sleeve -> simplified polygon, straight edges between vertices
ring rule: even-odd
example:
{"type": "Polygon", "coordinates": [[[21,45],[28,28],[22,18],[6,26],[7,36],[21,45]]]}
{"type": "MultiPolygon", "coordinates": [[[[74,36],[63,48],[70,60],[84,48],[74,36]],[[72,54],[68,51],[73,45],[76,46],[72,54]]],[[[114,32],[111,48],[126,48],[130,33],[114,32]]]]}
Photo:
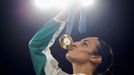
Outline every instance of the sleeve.
{"type": "MultiPolygon", "coordinates": [[[[37,75],[45,75],[44,69],[44,65],[45,65],[47,59],[44,53],[43,54],[43,49],[44,51],[48,47],[49,43],[51,40],[56,31],[59,30],[60,26],[62,26],[61,23],[56,21],[56,20],[53,19],[51,20],[41,27],[40,29],[34,36],[30,41],[29,44],[29,48],[31,57],[33,64],[36,74],[37,75]]],[[[64,25],[66,24],[64,23],[63,23],[64,25]]]]}

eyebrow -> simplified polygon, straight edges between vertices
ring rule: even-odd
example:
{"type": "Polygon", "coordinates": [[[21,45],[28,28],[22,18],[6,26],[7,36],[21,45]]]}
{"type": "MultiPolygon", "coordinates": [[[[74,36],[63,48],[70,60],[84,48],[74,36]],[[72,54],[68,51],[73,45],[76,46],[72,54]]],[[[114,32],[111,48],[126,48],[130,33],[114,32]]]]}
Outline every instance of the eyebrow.
{"type": "Polygon", "coordinates": [[[91,42],[87,39],[83,39],[80,41],[87,41],[90,45],[91,42]]]}

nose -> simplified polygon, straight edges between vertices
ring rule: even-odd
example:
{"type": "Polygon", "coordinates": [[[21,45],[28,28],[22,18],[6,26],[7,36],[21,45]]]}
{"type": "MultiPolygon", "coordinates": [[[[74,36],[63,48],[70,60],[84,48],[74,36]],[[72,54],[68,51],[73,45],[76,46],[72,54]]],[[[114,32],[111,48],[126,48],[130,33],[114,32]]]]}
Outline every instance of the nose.
{"type": "Polygon", "coordinates": [[[82,42],[78,41],[76,42],[70,43],[72,44],[68,46],[68,50],[72,50],[73,48],[77,48],[81,46],[81,43],[82,42]]]}
{"type": "Polygon", "coordinates": [[[80,46],[80,42],[73,42],[71,45],[72,47],[76,47],[80,46]]]}
{"type": "Polygon", "coordinates": [[[76,42],[74,42],[68,46],[68,50],[72,50],[72,49],[77,47],[77,46],[76,42]]]}

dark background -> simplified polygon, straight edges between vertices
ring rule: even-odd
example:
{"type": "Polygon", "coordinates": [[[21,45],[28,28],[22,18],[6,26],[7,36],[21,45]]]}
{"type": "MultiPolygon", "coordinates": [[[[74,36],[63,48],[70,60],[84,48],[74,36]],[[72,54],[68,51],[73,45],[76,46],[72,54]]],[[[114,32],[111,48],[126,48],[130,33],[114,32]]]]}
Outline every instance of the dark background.
{"type": "MultiPolygon", "coordinates": [[[[0,75],[35,75],[35,74],[30,57],[30,56],[28,48],[28,43],[29,41],[42,25],[55,16],[60,11],[58,10],[50,10],[46,11],[35,10],[35,6],[33,8],[30,0],[1,0],[0,3],[0,31],[0,75]]],[[[133,11],[134,9],[133,2],[130,2],[130,0],[99,0],[100,4],[100,5],[97,6],[102,8],[96,9],[88,9],[87,17],[88,21],[87,20],[88,28],[88,34],[85,35],[79,34],[75,27],[74,32],[73,30],[72,37],[73,37],[75,41],[87,36],[97,36],[101,38],[110,44],[113,50],[115,59],[113,67],[111,69],[115,75],[128,75],[133,72],[133,66],[132,68],[133,60],[133,42],[133,30],[132,32],[133,26],[133,20],[134,22],[133,11]]],[[[60,65],[59,66],[64,69],[63,70],[67,72],[72,73],[72,71],[70,63],[64,58],[65,56],[66,51],[60,48],[57,39],[56,42],[52,48],[53,49],[54,49],[52,52],[55,58],[59,61],[60,65]]],[[[77,20],[75,24],[76,26],[77,24],[77,20]]]]}

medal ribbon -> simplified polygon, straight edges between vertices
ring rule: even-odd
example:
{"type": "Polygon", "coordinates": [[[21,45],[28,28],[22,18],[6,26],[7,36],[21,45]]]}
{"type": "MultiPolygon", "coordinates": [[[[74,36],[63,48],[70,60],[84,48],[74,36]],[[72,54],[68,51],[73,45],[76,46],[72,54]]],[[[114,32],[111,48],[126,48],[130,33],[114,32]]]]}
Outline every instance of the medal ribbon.
{"type": "MultiPolygon", "coordinates": [[[[68,14],[68,18],[67,22],[66,31],[65,30],[66,34],[69,34],[69,36],[72,32],[73,26],[74,28],[75,14],[75,7],[74,9],[75,5],[74,7],[72,6],[69,11],[68,14]]],[[[80,34],[88,32],[87,31],[86,18],[86,12],[83,7],[80,11],[80,16],[79,23],[78,30],[80,33],[80,34]]]]}
{"type": "Polygon", "coordinates": [[[88,32],[87,31],[86,16],[86,12],[83,7],[80,11],[80,16],[78,29],[81,34],[84,33],[88,32]]]}
{"type": "Polygon", "coordinates": [[[70,35],[72,33],[73,25],[74,27],[75,16],[75,12],[73,8],[74,7],[70,8],[70,10],[68,12],[68,16],[66,29],[66,33],[70,35]]]}

